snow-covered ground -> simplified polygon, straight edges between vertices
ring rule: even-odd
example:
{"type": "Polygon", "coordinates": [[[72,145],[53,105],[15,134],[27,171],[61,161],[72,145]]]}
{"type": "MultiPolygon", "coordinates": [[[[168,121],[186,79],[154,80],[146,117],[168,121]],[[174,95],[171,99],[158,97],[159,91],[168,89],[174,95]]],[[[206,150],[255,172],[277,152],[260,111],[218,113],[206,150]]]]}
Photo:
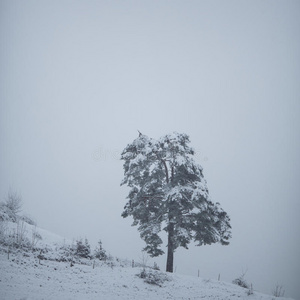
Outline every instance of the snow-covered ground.
{"type": "MultiPolygon", "coordinates": [[[[97,299],[113,300],[118,299],[145,299],[149,300],[166,299],[231,299],[272,300],[276,297],[255,292],[251,295],[247,294],[248,290],[230,283],[174,274],[168,274],[147,268],[147,273],[151,273],[160,278],[168,279],[158,285],[148,284],[141,278],[135,275],[141,273],[141,267],[132,267],[130,262],[116,259],[106,263],[99,261],[93,266],[93,261],[88,262],[88,265],[75,263],[73,267],[67,262],[60,262],[53,260],[38,260],[38,252],[11,251],[9,257],[2,246],[0,253],[0,299],[4,300],[65,299],[78,299],[82,300],[97,299]]],[[[37,229],[43,238],[40,245],[56,245],[51,248],[56,249],[58,245],[66,242],[64,239],[45,230],[37,229]]],[[[29,226],[27,232],[33,228],[29,226]]]]}
{"type": "Polygon", "coordinates": [[[133,268],[129,266],[118,266],[112,267],[106,264],[98,264],[93,270],[92,266],[75,264],[72,268],[67,262],[43,261],[40,263],[33,256],[27,257],[22,254],[12,255],[8,261],[7,254],[0,253],[0,298],[4,300],[21,299],[39,299],[107,299],[113,300],[118,299],[188,299],[254,299],[269,300],[274,299],[274,297],[257,293],[248,296],[246,289],[228,283],[202,279],[195,277],[191,277],[174,274],[168,275],[171,281],[165,281],[162,286],[153,285],[146,283],[140,278],[135,275],[140,272],[140,268],[133,268]]]}

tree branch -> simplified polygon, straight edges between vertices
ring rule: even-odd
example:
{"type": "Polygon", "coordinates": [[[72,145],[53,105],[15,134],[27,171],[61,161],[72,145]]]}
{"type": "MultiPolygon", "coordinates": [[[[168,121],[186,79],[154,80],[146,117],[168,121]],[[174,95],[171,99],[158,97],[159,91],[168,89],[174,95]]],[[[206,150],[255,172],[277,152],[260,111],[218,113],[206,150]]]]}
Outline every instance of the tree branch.
{"type": "Polygon", "coordinates": [[[164,166],[166,175],[166,179],[167,185],[169,183],[169,179],[168,168],[165,160],[161,159],[162,162],[164,166]]]}

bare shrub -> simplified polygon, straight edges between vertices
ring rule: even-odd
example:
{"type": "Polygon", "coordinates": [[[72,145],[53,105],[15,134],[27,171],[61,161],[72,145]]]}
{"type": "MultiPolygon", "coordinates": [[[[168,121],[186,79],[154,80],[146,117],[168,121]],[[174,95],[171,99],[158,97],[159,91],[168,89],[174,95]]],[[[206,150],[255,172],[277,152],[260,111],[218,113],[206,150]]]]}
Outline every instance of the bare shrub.
{"type": "Polygon", "coordinates": [[[37,247],[36,246],[38,242],[38,241],[42,240],[42,236],[37,232],[36,225],[32,230],[32,235],[31,246],[33,249],[37,247]]]}
{"type": "Polygon", "coordinates": [[[17,222],[17,226],[15,238],[15,243],[17,247],[21,247],[25,244],[26,240],[26,231],[27,233],[25,222],[22,220],[18,220],[17,222]]]}
{"type": "Polygon", "coordinates": [[[4,203],[5,203],[6,207],[10,209],[15,215],[21,212],[22,210],[22,198],[20,194],[19,194],[15,191],[13,191],[10,189],[4,203]]]}
{"type": "Polygon", "coordinates": [[[283,297],[285,293],[285,290],[284,290],[282,285],[276,284],[272,292],[272,295],[276,297],[283,297]]]}
{"type": "Polygon", "coordinates": [[[248,283],[246,282],[245,278],[244,278],[247,271],[244,272],[237,278],[232,281],[232,283],[242,287],[245,288],[250,289],[250,287],[248,283]]]}
{"type": "Polygon", "coordinates": [[[249,296],[253,294],[254,292],[253,291],[253,287],[252,283],[251,283],[249,288],[247,292],[248,297],[249,296]]]}

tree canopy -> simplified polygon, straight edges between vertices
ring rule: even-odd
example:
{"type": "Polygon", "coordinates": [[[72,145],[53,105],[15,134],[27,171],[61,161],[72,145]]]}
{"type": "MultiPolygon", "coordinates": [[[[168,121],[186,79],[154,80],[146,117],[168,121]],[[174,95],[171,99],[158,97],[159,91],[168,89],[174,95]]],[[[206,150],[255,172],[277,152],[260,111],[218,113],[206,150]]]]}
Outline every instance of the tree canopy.
{"type": "Polygon", "coordinates": [[[122,215],[124,217],[133,216],[133,225],[138,226],[141,237],[146,243],[144,250],[153,257],[164,253],[161,247],[163,242],[159,234],[164,229],[168,234],[168,248],[167,271],[173,272],[173,253],[180,246],[187,249],[190,242],[194,241],[198,246],[218,242],[224,245],[229,245],[228,241],[231,236],[230,227],[230,219],[226,212],[222,210],[219,203],[213,203],[210,198],[202,167],[194,161],[193,157],[195,153],[191,147],[188,135],[176,133],[166,135],[156,140],[140,133],[138,138],[126,147],[121,154],[121,158],[124,162],[124,178],[121,184],[129,186],[130,190],[127,197],[128,201],[125,206],[122,215]]]}

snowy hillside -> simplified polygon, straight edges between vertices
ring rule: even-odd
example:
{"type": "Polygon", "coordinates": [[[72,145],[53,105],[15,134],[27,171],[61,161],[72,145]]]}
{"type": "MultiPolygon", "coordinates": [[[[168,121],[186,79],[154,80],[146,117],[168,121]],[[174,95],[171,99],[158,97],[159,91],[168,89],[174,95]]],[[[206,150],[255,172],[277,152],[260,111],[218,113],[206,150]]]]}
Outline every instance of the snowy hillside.
{"type": "MultiPolygon", "coordinates": [[[[249,296],[249,290],[233,284],[219,281],[202,279],[197,277],[192,277],[175,274],[166,273],[147,268],[142,272],[143,267],[132,267],[131,262],[111,257],[108,261],[92,260],[76,260],[73,267],[69,260],[60,261],[62,247],[69,242],[60,237],[45,230],[26,224],[26,233],[29,238],[33,231],[39,232],[41,238],[36,245],[38,250],[34,251],[11,249],[8,257],[7,249],[2,242],[0,254],[0,299],[6,300],[17,299],[40,299],[103,299],[107,300],[122,299],[209,299],[231,299],[272,300],[276,297],[255,292],[249,296]],[[43,256],[39,254],[44,247],[43,256]]],[[[16,224],[8,222],[6,230],[17,231],[16,224]]]]}
{"type": "Polygon", "coordinates": [[[56,234],[43,229],[38,227],[34,225],[29,224],[26,222],[19,221],[21,222],[6,222],[5,225],[7,234],[19,233],[24,235],[24,240],[27,239],[31,244],[33,241],[33,237],[34,235],[42,237],[40,239],[38,238],[34,241],[36,249],[37,248],[42,248],[40,249],[49,248],[54,248],[60,245],[67,243],[71,245],[72,241],[66,239],[56,234]]]}

